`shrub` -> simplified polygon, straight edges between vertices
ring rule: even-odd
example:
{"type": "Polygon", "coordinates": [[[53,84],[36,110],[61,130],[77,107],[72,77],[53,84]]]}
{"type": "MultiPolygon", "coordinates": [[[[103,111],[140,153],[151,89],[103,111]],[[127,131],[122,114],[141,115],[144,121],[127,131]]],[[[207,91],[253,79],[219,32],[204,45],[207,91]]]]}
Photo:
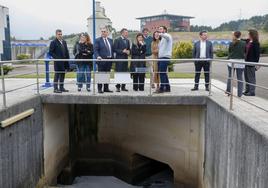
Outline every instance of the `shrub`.
{"type": "Polygon", "coordinates": [[[261,44],[261,48],[260,46],[261,50],[261,54],[268,54],[268,43],[265,43],[261,44]]]}
{"type": "MultiPolygon", "coordinates": [[[[173,47],[172,57],[173,59],[177,59],[192,58],[192,54],[193,44],[190,42],[177,42],[179,43],[175,43],[173,47]]],[[[175,62],[171,62],[171,63],[168,68],[169,70],[170,71],[174,71],[173,66],[175,62]]]]}
{"type": "Polygon", "coordinates": [[[227,57],[228,55],[228,50],[222,49],[218,49],[220,50],[216,50],[216,56],[219,57],[227,57]]]}
{"type": "MultiPolygon", "coordinates": [[[[17,60],[26,60],[31,58],[30,54],[18,54],[17,56],[17,60]]],[[[28,62],[20,62],[23,63],[30,63],[28,62]]]]}
{"type": "Polygon", "coordinates": [[[173,49],[173,53],[172,55],[174,59],[191,58],[192,58],[192,54],[193,44],[190,42],[179,42],[175,44],[174,43],[173,49]]]}
{"type": "MultiPolygon", "coordinates": [[[[13,67],[9,65],[3,65],[4,75],[6,75],[11,71],[13,70],[13,67]]],[[[1,69],[0,71],[0,76],[1,74],[1,69]]]]}

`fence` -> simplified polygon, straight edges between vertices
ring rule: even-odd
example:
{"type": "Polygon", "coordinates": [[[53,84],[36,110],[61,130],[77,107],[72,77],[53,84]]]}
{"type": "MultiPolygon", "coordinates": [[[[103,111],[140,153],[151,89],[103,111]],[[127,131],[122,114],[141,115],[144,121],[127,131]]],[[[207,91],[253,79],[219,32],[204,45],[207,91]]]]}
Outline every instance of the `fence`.
{"type": "MultiPolygon", "coordinates": [[[[40,66],[41,66],[40,62],[46,62],[53,61],[50,59],[32,59],[28,60],[3,61],[0,62],[1,72],[2,89],[0,92],[2,94],[3,106],[5,109],[7,106],[7,102],[6,95],[11,92],[19,92],[21,89],[35,85],[36,85],[36,92],[39,96],[40,92],[40,66]],[[23,63],[24,62],[29,62],[35,65],[35,70],[30,72],[10,76],[8,75],[4,75],[4,65],[8,63],[17,64],[23,63]],[[18,76],[25,75],[29,74],[34,74],[37,80],[33,83],[23,86],[6,90],[6,78],[12,78],[18,76]]],[[[237,97],[234,94],[234,88],[235,82],[238,82],[240,80],[235,79],[234,75],[235,69],[235,64],[242,64],[252,66],[268,67],[268,63],[259,63],[257,64],[253,62],[248,62],[231,60],[213,59],[161,59],[161,61],[170,61],[174,63],[190,63],[203,61],[207,61],[210,67],[210,71],[205,73],[210,73],[209,82],[209,90],[208,95],[211,96],[212,94],[212,86],[217,89],[222,90],[220,91],[226,92],[226,91],[211,82],[213,73],[213,63],[217,62],[226,64],[231,62],[231,77],[227,77],[226,80],[229,79],[231,80],[231,91],[226,93],[228,94],[230,95],[230,100],[229,109],[233,110],[234,97],[237,97]]],[[[112,62],[116,63],[119,62],[123,62],[128,63],[132,61],[139,62],[147,62],[145,63],[152,62],[156,63],[160,60],[154,59],[134,59],[136,60],[131,59],[125,60],[127,59],[107,59],[99,60],[93,59],[95,60],[89,59],[70,59],[67,61],[78,62],[76,61],[83,62],[87,62],[89,61],[93,63],[93,69],[91,72],[92,77],[93,77],[91,85],[93,85],[93,95],[97,94],[96,93],[96,86],[98,83],[97,77],[102,74],[94,69],[99,62],[112,62]]],[[[144,69],[144,70],[137,73],[146,74],[149,78],[149,83],[144,83],[149,85],[149,96],[153,97],[152,86],[153,83],[152,76],[155,72],[150,71],[144,69]]],[[[243,81],[244,84],[254,85],[255,87],[260,88],[266,91],[268,90],[268,88],[264,86],[259,86],[261,85],[247,83],[243,81]]],[[[48,70],[49,66],[45,66],[47,70],[45,72],[48,77],[50,73],[56,73],[48,70]]],[[[268,112],[268,110],[252,103],[249,103],[263,110],[268,112]]],[[[191,73],[193,74],[197,72],[193,71],[183,72],[186,73],[191,73]]],[[[66,61],[66,59],[57,59],[57,61],[66,61]]],[[[132,84],[132,82],[126,82],[123,84],[132,84]]],[[[156,73],[163,74],[168,72],[158,72],[156,73]]],[[[128,72],[128,74],[136,73],[138,72],[128,72]]],[[[183,83],[186,84],[194,84],[192,83],[183,83]]],[[[240,98],[240,100],[248,101],[240,98]]],[[[167,84],[166,82],[161,84],[167,84]]],[[[109,73],[108,72],[110,78],[110,71],[109,73]]],[[[119,74],[118,72],[114,74],[119,74]]],[[[49,81],[49,78],[46,79],[49,81]]]]}

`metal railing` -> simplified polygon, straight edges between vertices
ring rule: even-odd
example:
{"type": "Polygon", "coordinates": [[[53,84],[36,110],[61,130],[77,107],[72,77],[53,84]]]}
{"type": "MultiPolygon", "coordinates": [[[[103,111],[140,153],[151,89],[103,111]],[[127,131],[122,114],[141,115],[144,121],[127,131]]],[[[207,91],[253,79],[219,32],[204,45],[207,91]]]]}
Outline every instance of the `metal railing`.
{"type": "MultiPolygon", "coordinates": [[[[2,61],[0,61],[2,88],[1,92],[3,103],[3,107],[6,108],[7,106],[7,101],[6,94],[12,92],[17,91],[24,88],[29,87],[36,85],[36,94],[40,95],[40,61],[50,62],[55,60],[49,59],[30,59],[26,60],[2,61]],[[24,62],[28,62],[35,65],[35,70],[28,73],[19,74],[13,75],[4,75],[4,64],[10,63],[15,64],[19,64],[24,62]],[[5,78],[11,78],[22,75],[27,75],[29,74],[34,74],[36,78],[36,82],[34,83],[23,86],[17,88],[13,88],[10,90],[6,90],[6,83],[5,78]]],[[[93,59],[69,59],[67,61],[78,62],[89,62],[89,61],[93,63],[93,70],[90,72],[92,73],[93,83],[90,82],[91,85],[93,85],[93,95],[97,94],[96,93],[96,85],[98,84],[96,81],[96,76],[99,72],[94,69],[94,68],[98,62],[128,62],[126,63],[133,62],[152,62],[156,63],[159,61],[169,61],[175,64],[179,62],[182,63],[190,63],[203,61],[207,61],[210,65],[210,71],[208,72],[210,76],[209,79],[209,90],[208,95],[212,97],[212,86],[226,93],[226,90],[221,88],[216,85],[212,84],[213,62],[227,63],[231,63],[231,77],[227,77],[226,80],[231,78],[231,89],[229,93],[227,92],[230,96],[229,107],[230,110],[233,110],[234,98],[235,97],[234,92],[234,88],[235,82],[241,81],[236,79],[235,80],[234,74],[235,68],[234,64],[242,64],[252,66],[268,67],[268,63],[260,63],[230,60],[216,59],[160,59],[162,60],[156,59],[105,59],[101,60],[93,59]]],[[[143,72],[139,72],[138,73],[149,74],[149,96],[153,96],[152,89],[152,84],[154,83],[152,79],[152,74],[155,74],[156,72],[148,71],[143,72]]],[[[255,84],[251,84],[244,81],[242,81],[245,84],[253,85],[257,88],[260,88],[268,91],[267,87],[255,84]]],[[[240,99],[246,102],[263,110],[268,112],[268,109],[266,109],[242,99],[240,99]]],[[[195,71],[186,71],[182,72],[175,72],[178,73],[190,73],[195,74],[195,71]]],[[[56,72],[47,70],[46,69],[45,73],[54,73],[56,72]]],[[[66,59],[57,59],[56,61],[65,61],[66,63],[66,59]]],[[[157,72],[158,74],[169,73],[167,72],[157,72]]],[[[196,84],[194,83],[182,83],[185,84],[196,84]]],[[[133,73],[137,73],[137,72],[128,72],[129,74],[133,73]]],[[[127,84],[133,84],[132,82],[130,83],[124,83],[127,84]]],[[[204,82],[199,84],[205,84],[204,82]]],[[[146,85],[147,83],[143,83],[146,85]]]]}

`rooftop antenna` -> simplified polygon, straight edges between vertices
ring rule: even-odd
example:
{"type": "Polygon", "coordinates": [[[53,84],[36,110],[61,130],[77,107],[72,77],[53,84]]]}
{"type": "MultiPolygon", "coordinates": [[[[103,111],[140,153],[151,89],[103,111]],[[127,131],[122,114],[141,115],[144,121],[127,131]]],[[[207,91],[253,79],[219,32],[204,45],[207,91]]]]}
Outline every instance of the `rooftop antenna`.
{"type": "Polygon", "coordinates": [[[167,10],[165,9],[163,12],[163,14],[168,14],[167,10]]]}
{"type": "Polygon", "coordinates": [[[242,18],[242,9],[240,7],[239,12],[239,20],[243,19],[242,18]]]}

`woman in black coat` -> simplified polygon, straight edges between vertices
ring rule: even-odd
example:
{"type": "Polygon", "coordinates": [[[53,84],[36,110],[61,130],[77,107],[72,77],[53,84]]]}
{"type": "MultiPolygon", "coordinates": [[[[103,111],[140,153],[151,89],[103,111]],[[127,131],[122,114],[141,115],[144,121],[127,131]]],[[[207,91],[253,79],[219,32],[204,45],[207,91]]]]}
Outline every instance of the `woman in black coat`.
{"type": "MultiPolygon", "coordinates": [[[[131,75],[133,79],[133,90],[136,91],[144,91],[145,74],[146,70],[146,61],[132,61],[130,67],[131,75]]],[[[145,45],[143,34],[139,33],[136,37],[136,43],[132,45],[131,51],[132,57],[132,59],[145,59],[146,53],[146,43],[145,45]]]]}
{"type": "MultiPolygon", "coordinates": [[[[255,30],[249,30],[248,39],[247,38],[245,61],[248,62],[259,62],[260,54],[260,46],[258,32],[255,30]]],[[[246,96],[255,96],[255,92],[256,78],[255,71],[257,70],[257,66],[251,65],[246,65],[244,74],[246,83],[246,89],[244,93],[242,93],[246,96]]]]}
{"type": "MultiPolygon", "coordinates": [[[[86,83],[86,88],[88,92],[90,92],[91,78],[91,72],[92,62],[90,61],[78,61],[77,64],[77,81],[78,91],[80,92],[83,86],[83,83],[86,83]]],[[[75,55],[75,59],[92,59],[94,51],[93,50],[93,45],[88,34],[82,34],[80,38],[80,42],[76,45],[77,51],[75,55]]]]}

